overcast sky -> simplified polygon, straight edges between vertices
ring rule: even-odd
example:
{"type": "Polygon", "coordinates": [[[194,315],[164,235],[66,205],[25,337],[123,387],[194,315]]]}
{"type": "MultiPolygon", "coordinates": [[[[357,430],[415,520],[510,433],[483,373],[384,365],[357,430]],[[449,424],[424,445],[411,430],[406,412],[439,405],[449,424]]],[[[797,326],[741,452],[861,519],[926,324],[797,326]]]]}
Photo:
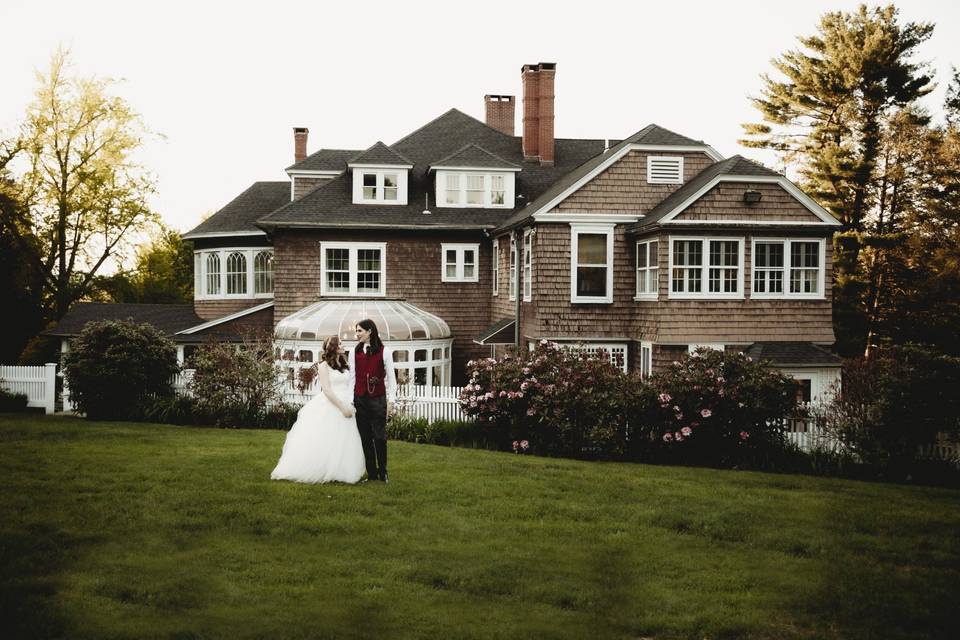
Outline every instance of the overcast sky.
{"type": "MultiPolygon", "coordinates": [[[[159,178],[159,194],[154,204],[168,225],[185,232],[258,180],[286,180],[283,169],[293,162],[293,126],[309,127],[309,153],[322,147],[364,149],[380,139],[389,144],[453,107],[483,120],[484,93],[520,94],[520,68],[523,63],[556,62],[556,136],[564,137],[623,138],[652,122],[711,145],[726,157],[737,153],[770,162],[756,151],[739,148],[740,123],[758,119],[748,100],[760,90],[760,74],[771,70],[770,59],[796,46],[796,36],[813,34],[823,12],[855,9],[857,2],[819,0],[698,2],[678,0],[664,3],[591,0],[576,2],[355,2],[181,2],[0,0],[2,87],[0,133],[13,132],[36,88],[35,71],[46,69],[51,54],[61,42],[70,48],[75,73],[124,79],[115,91],[135,107],[158,137],[148,142],[141,159],[159,178]]],[[[930,0],[900,1],[901,21],[933,21],[937,29],[918,57],[932,63],[942,84],[926,103],[938,112],[951,64],[960,66],[960,3],[930,0]]]]}

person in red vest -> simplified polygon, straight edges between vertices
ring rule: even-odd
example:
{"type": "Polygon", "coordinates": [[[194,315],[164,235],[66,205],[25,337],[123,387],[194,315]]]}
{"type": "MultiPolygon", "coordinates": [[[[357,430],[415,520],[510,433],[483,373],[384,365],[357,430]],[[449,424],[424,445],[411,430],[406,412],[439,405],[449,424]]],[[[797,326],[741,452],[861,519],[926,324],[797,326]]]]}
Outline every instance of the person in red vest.
{"type": "Polygon", "coordinates": [[[387,455],[386,422],[388,413],[392,412],[396,393],[396,382],[392,352],[382,344],[376,324],[368,318],[356,323],[357,348],[351,351],[349,366],[351,385],[354,391],[354,405],[356,409],[356,421],[362,444],[368,479],[388,482],[387,467],[387,455]]]}

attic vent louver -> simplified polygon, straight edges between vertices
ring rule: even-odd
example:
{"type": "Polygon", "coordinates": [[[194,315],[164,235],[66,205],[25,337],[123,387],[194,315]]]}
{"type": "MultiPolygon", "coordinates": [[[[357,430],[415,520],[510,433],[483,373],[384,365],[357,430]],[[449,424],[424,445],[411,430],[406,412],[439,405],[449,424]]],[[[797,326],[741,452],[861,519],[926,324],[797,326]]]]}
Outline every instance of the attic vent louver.
{"type": "Polygon", "coordinates": [[[682,184],[683,180],[683,157],[679,156],[647,156],[647,182],[651,184],[682,184]]]}

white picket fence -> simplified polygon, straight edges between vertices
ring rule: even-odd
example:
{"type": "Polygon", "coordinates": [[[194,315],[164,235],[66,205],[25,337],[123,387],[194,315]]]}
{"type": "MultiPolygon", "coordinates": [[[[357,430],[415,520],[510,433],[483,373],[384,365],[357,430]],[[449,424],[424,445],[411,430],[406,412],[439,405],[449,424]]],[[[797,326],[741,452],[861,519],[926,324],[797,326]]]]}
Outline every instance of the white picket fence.
{"type": "Polygon", "coordinates": [[[34,407],[43,408],[46,414],[54,414],[56,399],[56,362],[38,366],[0,366],[0,386],[12,393],[26,395],[28,399],[27,407],[34,407]]]}

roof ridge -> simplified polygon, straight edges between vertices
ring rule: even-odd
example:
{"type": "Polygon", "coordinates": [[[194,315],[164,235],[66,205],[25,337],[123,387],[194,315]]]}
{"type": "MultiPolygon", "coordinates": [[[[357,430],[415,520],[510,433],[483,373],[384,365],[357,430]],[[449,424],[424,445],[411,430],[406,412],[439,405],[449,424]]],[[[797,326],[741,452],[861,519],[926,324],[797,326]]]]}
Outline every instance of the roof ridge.
{"type": "Polygon", "coordinates": [[[295,162],[284,169],[284,171],[288,171],[314,157],[324,152],[356,152],[359,150],[351,149],[344,149],[322,148],[310,154],[301,160],[295,162]]]}
{"type": "Polygon", "coordinates": [[[472,147],[477,149],[487,155],[503,163],[508,166],[515,167],[519,166],[507,160],[476,143],[470,142],[444,157],[434,161],[430,162],[430,166],[437,166],[444,162],[456,157],[472,147]]]}
{"type": "Polygon", "coordinates": [[[372,145],[354,156],[347,161],[348,165],[357,161],[358,158],[361,158],[375,149],[382,147],[406,163],[411,165],[415,164],[400,152],[387,145],[379,140],[372,145]]]}
{"type": "Polygon", "coordinates": [[[466,117],[507,138],[516,138],[519,136],[510,136],[480,120],[454,107],[452,107],[445,112],[439,115],[415,130],[393,143],[392,147],[398,145],[430,126],[441,119],[452,113],[455,113],[466,117]]]}

